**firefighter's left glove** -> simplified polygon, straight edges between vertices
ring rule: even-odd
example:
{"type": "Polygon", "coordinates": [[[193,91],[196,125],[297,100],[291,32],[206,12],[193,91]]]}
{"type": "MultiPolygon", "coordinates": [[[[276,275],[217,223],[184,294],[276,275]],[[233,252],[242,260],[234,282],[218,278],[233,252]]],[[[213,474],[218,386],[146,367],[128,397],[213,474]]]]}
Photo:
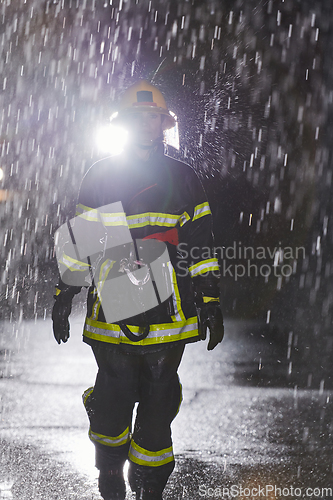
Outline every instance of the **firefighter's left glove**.
{"type": "Polygon", "coordinates": [[[65,344],[69,338],[70,334],[70,327],[68,318],[71,312],[72,306],[72,300],[75,294],[81,290],[81,287],[70,287],[72,288],[65,291],[61,291],[59,294],[54,296],[55,300],[52,312],[53,327],[53,331],[55,339],[60,345],[62,340],[65,344]]]}
{"type": "Polygon", "coordinates": [[[205,340],[207,333],[207,327],[210,333],[209,340],[207,348],[208,351],[212,350],[216,347],[218,343],[222,342],[224,335],[224,330],[223,317],[219,301],[211,301],[200,305],[199,319],[200,337],[205,340]]]}

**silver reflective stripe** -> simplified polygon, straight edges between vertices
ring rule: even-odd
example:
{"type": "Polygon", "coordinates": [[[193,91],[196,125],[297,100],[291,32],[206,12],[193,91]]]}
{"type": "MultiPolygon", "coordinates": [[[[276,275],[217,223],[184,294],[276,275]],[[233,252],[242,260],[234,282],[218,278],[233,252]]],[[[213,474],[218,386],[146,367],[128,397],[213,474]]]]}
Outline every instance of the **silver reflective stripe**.
{"type": "Polygon", "coordinates": [[[153,466],[160,466],[165,464],[174,460],[173,450],[172,447],[162,450],[158,452],[151,452],[140,447],[132,440],[129,452],[129,456],[130,460],[134,462],[142,465],[153,466]]]}
{"type": "Polygon", "coordinates": [[[124,444],[129,441],[130,437],[130,433],[129,428],[128,426],[127,429],[120,435],[115,437],[100,435],[102,434],[94,433],[90,428],[89,431],[89,436],[92,441],[97,442],[104,445],[113,447],[120,446],[124,444]]]}
{"type": "Polygon", "coordinates": [[[115,262],[115,261],[108,259],[102,264],[100,271],[100,274],[97,286],[97,292],[100,294],[103,287],[103,285],[107,277],[109,272],[112,268],[115,262]]]}
{"type": "Polygon", "coordinates": [[[195,207],[195,209],[193,217],[193,221],[202,217],[206,215],[210,215],[211,213],[210,207],[208,202],[203,203],[195,207]]]}
{"type": "Polygon", "coordinates": [[[67,268],[72,271],[86,271],[89,269],[89,265],[83,262],[73,259],[66,255],[64,253],[59,261],[59,264],[63,264],[67,268]]]}
{"type": "Polygon", "coordinates": [[[122,225],[127,226],[127,222],[125,213],[100,213],[102,221],[105,225],[106,226],[117,226],[122,225]]]}
{"type": "Polygon", "coordinates": [[[206,272],[211,271],[219,271],[219,267],[218,262],[216,258],[212,258],[214,259],[209,259],[205,261],[202,261],[190,267],[189,269],[191,277],[193,277],[206,272]]]}
{"type": "Polygon", "coordinates": [[[147,225],[154,225],[171,227],[176,226],[177,222],[178,222],[179,216],[170,214],[154,213],[146,213],[133,216],[128,216],[127,218],[128,224],[130,228],[139,227],[147,225]]]}
{"type": "MultiPolygon", "coordinates": [[[[112,329],[107,329],[99,327],[93,326],[88,323],[89,319],[87,319],[84,326],[84,330],[90,333],[97,335],[109,336],[110,337],[119,338],[120,336],[120,327],[116,325],[112,325],[112,329]]],[[[99,323],[102,324],[104,323],[99,323]]]]}
{"type": "Polygon", "coordinates": [[[100,298],[104,283],[107,277],[109,272],[112,268],[115,262],[115,261],[108,259],[102,264],[100,271],[100,274],[99,281],[97,284],[97,297],[92,309],[92,315],[93,319],[97,320],[101,304],[101,300],[100,298]]]}
{"type": "Polygon", "coordinates": [[[182,327],[176,327],[165,329],[158,329],[154,330],[154,326],[152,326],[148,336],[147,338],[156,338],[168,336],[177,336],[178,334],[187,332],[194,331],[197,329],[197,322],[193,323],[195,324],[189,324],[182,327]]]}
{"type": "Polygon", "coordinates": [[[190,217],[187,212],[184,212],[180,217],[179,219],[180,223],[179,221],[181,228],[189,219],[190,221],[190,217]]]}
{"type": "Polygon", "coordinates": [[[100,300],[98,294],[95,303],[93,304],[92,311],[92,318],[96,320],[97,320],[101,304],[100,300]]]}
{"type": "Polygon", "coordinates": [[[86,405],[86,402],[88,398],[92,393],[93,391],[93,387],[88,388],[84,393],[83,392],[82,398],[84,406],[86,405]]]}
{"type": "Polygon", "coordinates": [[[97,209],[93,209],[85,206],[79,203],[76,208],[76,216],[84,219],[91,222],[101,222],[106,226],[117,226],[122,225],[127,226],[126,213],[118,209],[123,207],[118,203],[114,203],[103,206],[97,209]],[[113,207],[119,211],[110,211],[103,212],[99,209],[110,208],[113,207]]]}
{"type": "Polygon", "coordinates": [[[76,216],[81,218],[87,221],[92,222],[100,222],[100,218],[97,210],[95,209],[88,209],[88,211],[85,211],[81,209],[80,212],[77,208],[76,216]]]}
{"type": "MultiPolygon", "coordinates": [[[[188,333],[197,331],[198,326],[196,318],[191,318],[186,325],[179,326],[179,323],[172,327],[171,324],[167,326],[163,325],[159,329],[158,325],[151,325],[150,331],[146,339],[156,339],[164,337],[171,337],[181,335],[188,333]]],[[[112,328],[103,328],[106,323],[95,321],[87,317],[84,328],[85,332],[108,337],[128,339],[127,338],[117,325],[108,324],[112,328]]],[[[133,333],[137,333],[139,327],[133,327],[128,325],[130,329],[133,333]]]]}
{"type": "Polygon", "coordinates": [[[176,274],[174,269],[171,263],[169,263],[168,268],[170,272],[171,281],[172,287],[172,298],[174,310],[175,315],[171,318],[173,319],[174,317],[176,321],[186,321],[181,305],[181,300],[178,287],[176,274]]]}
{"type": "Polygon", "coordinates": [[[76,216],[83,214],[85,212],[93,210],[91,207],[88,207],[81,204],[78,204],[76,207],[76,216]]]}

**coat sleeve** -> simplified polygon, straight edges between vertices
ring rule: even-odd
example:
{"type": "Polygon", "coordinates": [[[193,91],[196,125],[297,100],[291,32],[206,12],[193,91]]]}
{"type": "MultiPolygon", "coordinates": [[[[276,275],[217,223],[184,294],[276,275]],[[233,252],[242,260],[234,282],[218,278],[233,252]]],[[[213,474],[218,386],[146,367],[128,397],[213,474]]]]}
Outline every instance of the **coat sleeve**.
{"type": "Polygon", "coordinates": [[[180,229],[180,249],[187,264],[188,271],[191,277],[206,276],[219,280],[219,267],[217,259],[214,252],[214,239],[212,229],[212,215],[206,194],[201,183],[192,169],[186,183],[185,189],[188,199],[188,210],[183,214],[180,229]]]}
{"type": "Polygon", "coordinates": [[[61,226],[55,233],[55,246],[60,279],[56,288],[56,297],[61,298],[67,296],[71,296],[73,292],[77,293],[82,287],[88,287],[91,283],[91,265],[92,256],[103,250],[102,246],[100,242],[105,236],[105,230],[102,219],[103,213],[98,212],[98,188],[99,180],[98,171],[93,165],[88,171],[81,182],[75,216],[70,220],[61,226]]]}

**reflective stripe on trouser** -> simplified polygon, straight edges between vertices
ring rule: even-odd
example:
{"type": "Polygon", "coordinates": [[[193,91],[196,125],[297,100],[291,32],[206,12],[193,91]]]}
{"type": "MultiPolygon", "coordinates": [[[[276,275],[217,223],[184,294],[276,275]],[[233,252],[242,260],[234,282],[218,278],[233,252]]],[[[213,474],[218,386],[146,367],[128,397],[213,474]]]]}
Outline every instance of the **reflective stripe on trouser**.
{"type": "Polygon", "coordinates": [[[128,449],[130,436],[130,426],[134,405],[138,402],[136,418],[129,456],[132,470],[135,470],[135,484],[141,484],[143,472],[155,481],[158,475],[158,484],[165,484],[174,466],[170,426],[179,409],[181,398],[181,388],[177,373],[184,347],[179,345],[162,351],[143,354],[125,354],[119,345],[107,350],[102,342],[99,347],[92,347],[99,367],[94,390],[86,393],[85,406],[89,417],[91,429],[90,435],[96,447],[96,463],[101,470],[108,463],[114,464],[118,460],[123,460],[122,450],[128,449]]]}
{"type": "MultiPolygon", "coordinates": [[[[129,426],[128,425],[124,431],[117,435],[107,435],[95,431],[95,427],[89,427],[89,437],[95,446],[95,464],[98,469],[111,470],[114,468],[118,469],[120,467],[124,464],[127,458],[131,435],[129,426]]],[[[90,387],[82,395],[83,402],[89,418],[90,422],[99,429],[105,429],[105,427],[100,427],[98,419],[94,418],[96,410],[98,414],[98,398],[95,397],[95,388],[90,387]]]]}
{"type": "Polygon", "coordinates": [[[113,447],[122,446],[122,445],[127,443],[130,439],[130,431],[128,426],[123,433],[122,433],[118,436],[106,436],[92,431],[90,427],[89,432],[89,438],[94,442],[107,446],[113,447]]]}
{"type": "Polygon", "coordinates": [[[132,440],[130,445],[129,456],[130,461],[128,473],[128,479],[132,490],[138,492],[151,490],[157,495],[161,495],[169,477],[175,466],[172,446],[155,452],[150,451],[136,444],[134,440],[132,440]]]}
{"type": "MultiPolygon", "coordinates": [[[[143,389],[142,398],[138,407],[134,430],[129,451],[129,466],[128,477],[132,491],[151,490],[161,494],[175,465],[171,437],[171,423],[178,412],[182,399],[181,386],[176,372],[170,373],[167,380],[154,380],[142,377],[141,385],[143,389]]],[[[171,360],[165,359],[165,369],[171,360]]]]}
{"type": "Polygon", "coordinates": [[[174,461],[173,449],[171,445],[169,448],[164,449],[154,452],[147,450],[139,446],[132,440],[130,445],[129,454],[129,458],[131,461],[140,465],[155,467],[161,466],[167,463],[174,461]]]}
{"type": "MultiPolygon", "coordinates": [[[[115,447],[124,445],[130,441],[131,435],[129,425],[121,434],[115,436],[111,436],[105,435],[95,432],[90,427],[88,432],[89,437],[92,442],[101,444],[106,446],[115,447]]],[[[90,387],[82,395],[83,402],[89,417],[93,411],[92,406],[93,394],[94,388],[90,387]]]]}

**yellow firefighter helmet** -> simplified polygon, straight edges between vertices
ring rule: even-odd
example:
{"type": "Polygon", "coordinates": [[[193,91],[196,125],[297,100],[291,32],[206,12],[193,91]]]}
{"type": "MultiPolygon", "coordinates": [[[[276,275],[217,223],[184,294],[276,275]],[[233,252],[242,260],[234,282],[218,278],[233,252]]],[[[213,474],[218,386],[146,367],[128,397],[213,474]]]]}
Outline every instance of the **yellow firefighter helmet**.
{"type": "Polygon", "coordinates": [[[165,117],[163,121],[163,129],[166,130],[175,126],[176,122],[176,117],[168,109],[164,98],[159,89],[145,80],[140,80],[125,91],[120,100],[118,108],[118,112],[114,113],[111,117],[112,122],[120,122],[125,118],[129,117],[131,113],[144,112],[152,112],[161,114],[165,117]]]}

